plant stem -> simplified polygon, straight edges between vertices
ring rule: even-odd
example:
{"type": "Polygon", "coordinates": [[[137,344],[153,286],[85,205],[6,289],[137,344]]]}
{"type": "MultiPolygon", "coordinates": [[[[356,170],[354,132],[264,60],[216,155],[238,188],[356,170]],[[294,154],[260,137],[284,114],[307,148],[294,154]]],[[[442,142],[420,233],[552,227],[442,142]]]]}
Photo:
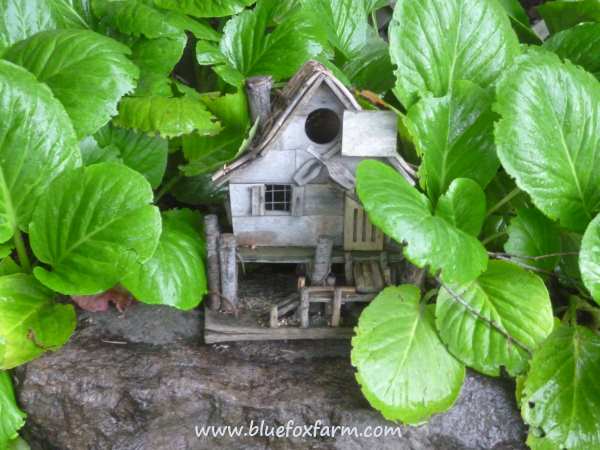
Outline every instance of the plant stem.
{"type": "Polygon", "coordinates": [[[164,183],[160,190],[157,193],[155,197],[155,203],[156,203],[166,194],[170,191],[173,187],[183,176],[180,172],[179,174],[173,177],[168,181],[164,183]]]}
{"type": "Polygon", "coordinates": [[[517,255],[508,253],[500,252],[488,252],[488,255],[494,257],[503,257],[518,258],[527,260],[531,260],[535,261],[560,256],[575,256],[579,254],[579,252],[558,252],[535,256],[517,255]]]}
{"type": "Polygon", "coordinates": [[[20,230],[16,229],[15,233],[13,238],[18,256],[21,267],[28,273],[32,272],[31,271],[31,264],[24,242],[23,237],[20,230]]]}
{"type": "Polygon", "coordinates": [[[491,208],[487,211],[486,217],[488,217],[494,213],[507,203],[509,202],[515,197],[521,193],[521,191],[519,188],[515,188],[510,192],[506,195],[497,203],[491,208]]]}
{"type": "Polygon", "coordinates": [[[371,13],[372,23],[373,21],[373,26],[378,34],[379,34],[379,29],[377,21],[376,12],[376,10],[373,10],[371,13]]]}
{"type": "Polygon", "coordinates": [[[482,241],[482,245],[484,245],[484,246],[490,242],[494,241],[494,240],[507,234],[507,232],[505,231],[500,231],[502,232],[498,232],[491,235],[484,240],[482,241]]]}

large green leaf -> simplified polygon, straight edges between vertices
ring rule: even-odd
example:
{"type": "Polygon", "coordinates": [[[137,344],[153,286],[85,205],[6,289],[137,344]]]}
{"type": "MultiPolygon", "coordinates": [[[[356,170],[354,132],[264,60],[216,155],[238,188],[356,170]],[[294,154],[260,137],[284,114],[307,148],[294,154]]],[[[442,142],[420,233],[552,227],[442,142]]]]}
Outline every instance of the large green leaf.
{"type": "Polygon", "coordinates": [[[357,369],[357,379],[367,400],[389,420],[399,420],[405,423],[417,424],[426,420],[432,415],[450,408],[458,396],[465,376],[465,367],[450,355],[436,333],[432,307],[420,303],[420,290],[412,284],[396,287],[388,287],[374,299],[362,313],[352,341],[352,363],[357,369]]]}
{"type": "Polygon", "coordinates": [[[553,449],[596,450],[600,449],[600,434],[597,427],[600,422],[600,380],[598,376],[600,372],[600,337],[590,330],[581,326],[570,327],[562,325],[554,332],[534,355],[524,387],[521,405],[523,418],[530,427],[530,434],[528,442],[535,449],[553,449]]]}
{"type": "Polygon", "coordinates": [[[499,84],[497,94],[498,102],[496,108],[502,117],[496,127],[496,141],[501,162],[506,171],[515,178],[518,186],[529,194],[537,207],[551,219],[560,221],[561,225],[574,231],[582,231],[600,208],[600,83],[588,73],[569,63],[561,63],[557,55],[539,51],[523,57],[517,66],[508,73],[499,84]]]}
{"type": "Polygon", "coordinates": [[[544,43],[544,47],[558,54],[561,58],[569,60],[575,64],[579,65],[595,75],[597,79],[600,79],[600,57],[598,56],[600,52],[600,23],[585,23],[559,33],[553,36],[544,43]]]}
{"type": "Polygon", "coordinates": [[[393,20],[390,26],[390,47],[392,60],[397,66],[396,94],[407,108],[420,96],[428,92],[436,96],[445,96],[457,80],[469,80],[485,88],[492,84],[519,52],[519,43],[505,12],[497,0],[399,0],[396,5],[393,20]]]}
{"type": "Polygon", "coordinates": [[[378,35],[368,22],[368,15],[364,0],[305,0],[304,4],[308,12],[327,34],[329,43],[348,59],[356,55],[369,43],[377,39],[378,35]]]}
{"type": "Polygon", "coordinates": [[[496,116],[491,109],[493,99],[487,92],[470,82],[458,82],[454,86],[448,95],[438,98],[428,95],[411,108],[408,113],[406,124],[413,139],[418,153],[422,155],[422,162],[419,173],[421,183],[434,201],[444,192],[455,178],[471,178],[483,187],[487,185],[498,171],[499,163],[494,146],[493,126],[496,116]]]}
{"type": "MultiPolygon", "coordinates": [[[[380,39],[373,39],[356,54],[351,57],[343,66],[343,71],[350,79],[355,87],[361,89],[367,89],[376,92],[387,92],[394,86],[395,82],[394,70],[390,58],[388,44],[380,39]]],[[[343,80],[338,76],[342,82],[343,80]]]]}
{"type": "Polygon", "coordinates": [[[584,234],[581,244],[581,249],[579,257],[579,264],[581,276],[584,283],[592,295],[596,302],[600,304],[600,215],[599,213],[589,225],[584,234]]]}
{"type": "Polygon", "coordinates": [[[127,47],[114,40],[91,31],[73,30],[45,31],[13,46],[7,51],[6,58],[25,67],[51,88],[57,98],[62,102],[70,116],[78,135],[84,137],[97,131],[109,121],[117,112],[117,104],[123,95],[133,90],[139,73],[135,65],[125,56],[131,53],[127,47]]]}
{"type": "MultiPolygon", "coordinates": [[[[143,174],[154,189],[160,185],[166,169],[168,153],[168,146],[167,141],[159,137],[153,137],[143,134],[137,133],[132,130],[128,130],[111,126],[106,126],[95,135],[98,146],[102,148],[117,149],[120,158],[124,164],[137,171],[143,174]]],[[[101,162],[105,159],[101,159],[94,162],[101,162]]],[[[107,161],[113,160],[110,156],[107,161]]]]}
{"type": "Polygon", "coordinates": [[[189,210],[175,212],[168,212],[163,215],[163,231],[156,251],[151,259],[144,264],[140,265],[123,279],[122,283],[138,300],[145,303],[169,305],[184,310],[188,310],[197,307],[207,290],[207,285],[204,265],[202,257],[204,244],[200,234],[201,230],[201,221],[198,215],[189,210]]]}
{"type": "Polygon", "coordinates": [[[75,134],[68,116],[60,102],[53,97],[51,91],[44,85],[40,83],[27,71],[6,61],[0,61],[0,242],[8,241],[18,228],[26,232],[36,200],[45,192],[52,179],[66,169],[78,166],[81,162],[75,134]]]}
{"type": "Polygon", "coordinates": [[[454,355],[468,366],[488,375],[498,376],[503,365],[511,375],[519,374],[527,368],[529,353],[536,349],[552,331],[553,327],[552,307],[549,295],[542,279],[512,263],[501,261],[490,261],[487,271],[474,281],[463,285],[445,285],[440,289],[436,306],[436,322],[442,339],[454,355]]]}
{"type": "Polygon", "coordinates": [[[250,124],[246,94],[241,90],[236,93],[216,97],[210,96],[201,96],[202,100],[209,110],[217,117],[224,128],[218,135],[211,137],[201,136],[197,134],[191,134],[183,137],[182,141],[184,157],[189,161],[183,168],[187,176],[196,175],[213,171],[236,157],[245,138],[250,124]]]}
{"type": "Polygon", "coordinates": [[[551,33],[555,33],[572,27],[583,22],[600,22],[600,0],[580,0],[576,1],[570,0],[557,0],[544,3],[537,8],[551,33]]]}
{"type": "Polygon", "coordinates": [[[207,18],[227,16],[241,12],[247,6],[254,4],[257,0],[154,0],[154,3],[158,6],[166,9],[178,11],[196,17],[207,18]]]}
{"type": "Polygon", "coordinates": [[[25,425],[26,414],[19,409],[16,403],[11,377],[8,372],[0,371],[0,448],[4,448],[8,443],[18,437],[17,431],[25,425]]]}
{"type": "Polygon", "coordinates": [[[447,191],[439,199],[435,211],[435,215],[442,218],[459,229],[464,231],[469,234],[477,237],[482,227],[486,213],[486,200],[484,192],[478,184],[472,180],[467,178],[456,178],[450,185],[447,191]]]}
{"type": "Polygon", "coordinates": [[[176,137],[194,132],[205,136],[216,135],[221,129],[219,123],[214,120],[214,116],[210,113],[202,102],[188,97],[175,97],[171,98],[159,96],[149,96],[147,97],[132,97],[123,99],[119,106],[119,115],[114,119],[114,123],[118,126],[152,134],[156,134],[168,138],[176,137]]]}
{"type": "Polygon", "coordinates": [[[157,246],[161,230],[160,214],[157,207],[150,205],[153,199],[152,187],[142,175],[123,165],[111,163],[102,163],[64,173],[53,182],[35,210],[30,228],[30,240],[33,251],[39,260],[50,267],[35,267],[34,274],[42,283],[58,292],[70,295],[90,295],[102,292],[114,286],[132,267],[136,261],[143,263],[151,258],[157,246]]]}
{"type": "Polygon", "coordinates": [[[0,369],[10,369],[25,363],[38,357],[46,351],[52,351],[56,350],[66,343],[76,328],[76,315],[72,305],[58,303],[54,301],[52,292],[40,284],[33,276],[24,274],[15,274],[0,277],[0,369]]]}
{"type": "Polygon", "coordinates": [[[88,28],[83,20],[71,7],[66,0],[0,0],[0,55],[4,49],[17,42],[25,39],[41,31],[63,28],[88,28]]]}
{"type": "Polygon", "coordinates": [[[517,260],[527,265],[547,271],[551,271],[555,268],[559,261],[559,256],[558,254],[561,250],[561,241],[560,232],[557,226],[535,208],[528,208],[526,209],[519,209],[516,216],[511,221],[508,230],[508,240],[504,246],[505,251],[513,255],[520,256],[517,260]],[[534,258],[547,255],[555,255],[547,258],[536,259],[534,258]]]}
{"type": "Polygon", "coordinates": [[[369,160],[361,162],[357,170],[357,192],[372,222],[385,233],[400,243],[407,243],[403,253],[414,264],[422,268],[427,266],[432,274],[441,270],[441,278],[447,282],[464,283],[471,281],[486,269],[488,258],[485,249],[477,239],[452,225],[447,220],[433,215],[430,201],[407,182],[403,177],[390,167],[380,162],[369,160]]]}
{"type": "MultiPolygon", "coordinates": [[[[286,17],[284,21],[273,26],[272,19],[278,8],[278,0],[261,0],[254,10],[247,10],[229,20],[223,29],[223,37],[220,43],[220,51],[224,65],[219,65],[215,69],[226,81],[236,85],[242,78],[257,75],[270,75],[276,80],[289,78],[309,59],[321,53],[321,32],[312,19],[304,10],[300,9],[286,17]]],[[[201,65],[206,63],[205,53],[207,46],[198,47],[198,60],[201,65]]]]}

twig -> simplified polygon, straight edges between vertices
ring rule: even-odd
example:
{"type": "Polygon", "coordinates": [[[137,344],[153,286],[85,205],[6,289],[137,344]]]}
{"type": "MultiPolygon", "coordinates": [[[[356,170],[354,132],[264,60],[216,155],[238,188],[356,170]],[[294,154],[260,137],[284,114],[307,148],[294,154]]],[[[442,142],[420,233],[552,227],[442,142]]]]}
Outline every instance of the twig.
{"type": "Polygon", "coordinates": [[[126,345],[129,343],[124,341],[120,341],[108,340],[102,339],[101,342],[109,344],[120,345],[126,345]]]}
{"type": "Polygon", "coordinates": [[[504,257],[524,259],[531,260],[535,261],[560,256],[575,256],[579,255],[579,252],[558,252],[535,256],[519,255],[502,252],[487,252],[492,257],[504,257]]]}
{"type": "Polygon", "coordinates": [[[498,210],[507,203],[511,201],[511,200],[522,192],[519,188],[515,188],[510,192],[506,195],[497,203],[491,208],[487,211],[486,217],[488,217],[498,210]]]}
{"type": "Polygon", "coordinates": [[[482,316],[481,314],[465,301],[447,285],[443,284],[441,280],[437,278],[438,281],[443,288],[449,293],[453,300],[460,304],[462,306],[470,313],[505,337],[509,343],[513,343],[531,356],[532,352],[527,346],[516,339],[509,334],[498,324],[494,321],[482,316]]]}

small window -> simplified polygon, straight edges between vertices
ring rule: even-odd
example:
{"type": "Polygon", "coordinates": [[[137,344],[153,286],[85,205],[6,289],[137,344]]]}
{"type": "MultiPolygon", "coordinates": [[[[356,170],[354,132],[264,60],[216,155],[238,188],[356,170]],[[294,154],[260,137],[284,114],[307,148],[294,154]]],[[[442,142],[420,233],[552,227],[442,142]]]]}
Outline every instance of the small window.
{"type": "Polygon", "coordinates": [[[310,140],[318,144],[326,144],[335,140],[339,133],[341,128],[341,124],[340,119],[337,113],[330,109],[325,108],[321,108],[310,113],[307,118],[305,125],[305,131],[310,140]]]}
{"type": "Polygon", "coordinates": [[[291,212],[292,198],[292,189],[291,185],[267,184],[265,187],[265,211],[291,212]]]}

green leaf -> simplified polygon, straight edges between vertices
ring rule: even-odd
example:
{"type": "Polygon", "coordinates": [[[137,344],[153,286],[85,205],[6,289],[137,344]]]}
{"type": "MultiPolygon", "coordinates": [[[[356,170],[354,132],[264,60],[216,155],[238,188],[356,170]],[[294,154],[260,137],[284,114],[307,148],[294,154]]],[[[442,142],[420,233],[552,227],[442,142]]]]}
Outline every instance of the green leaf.
{"type": "Polygon", "coordinates": [[[31,450],[30,446],[28,445],[26,441],[19,437],[15,440],[9,443],[8,449],[6,450],[31,450]]]}
{"type": "Polygon", "coordinates": [[[359,89],[367,89],[376,92],[387,92],[394,86],[395,80],[393,66],[390,59],[388,44],[380,39],[375,39],[370,42],[344,64],[343,69],[344,73],[351,79],[352,85],[359,89]]]}
{"type": "Polygon", "coordinates": [[[590,292],[597,303],[600,304],[600,213],[594,219],[587,228],[583,236],[581,243],[581,249],[579,257],[579,265],[582,279],[585,285],[590,292]]]}
{"type": "Polygon", "coordinates": [[[257,0],[154,0],[154,3],[161,8],[178,11],[193,16],[202,18],[204,17],[208,18],[228,16],[239,13],[246,7],[254,4],[257,0]]]}
{"type": "Polygon", "coordinates": [[[101,147],[93,136],[88,136],[80,142],[80,149],[84,167],[101,162],[122,162],[119,149],[111,145],[101,147]]]}
{"type": "Polygon", "coordinates": [[[10,48],[5,56],[9,60],[21,65],[33,73],[39,81],[46,83],[52,90],[55,96],[62,102],[70,116],[76,131],[81,138],[94,133],[107,123],[117,112],[117,104],[123,95],[133,90],[139,73],[135,65],[125,56],[131,53],[127,47],[114,40],[91,31],[69,30],[59,30],[40,33],[10,48]]]}
{"type": "Polygon", "coordinates": [[[547,3],[538,6],[537,9],[544,20],[550,32],[555,33],[572,27],[583,22],[600,22],[600,0],[583,0],[577,1],[569,0],[545,2],[547,3]]]}
{"type": "Polygon", "coordinates": [[[370,26],[364,0],[305,0],[304,4],[308,12],[327,34],[329,43],[347,59],[351,59],[360,52],[370,42],[378,39],[377,32],[370,26]]]}
{"type": "Polygon", "coordinates": [[[478,184],[472,180],[467,178],[456,178],[450,185],[447,192],[440,197],[436,206],[435,215],[444,219],[457,228],[471,235],[477,237],[482,227],[486,213],[486,200],[484,192],[478,184]]]}
{"type": "Polygon", "coordinates": [[[65,0],[0,0],[0,43],[0,56],[4,49],[19,41],[26,39],[41,31],[63,28],[87,28],[86,24],[65,0]]]}
{"type": "Polygon", "coordinates": [[[491,85],[519,52],[519,43],[506,14],[501,5],[495,0],[425,0],[417,2],[410,0],[399,0],[396,5],[392,22],[390,26],[390,49],[393,63],[398,66],[396,72],[397,80],[395,92],[406,108],[410,107],[418,97],[428,92],[437,98],[446,95],[458,79],[471,81],[485,88],[491,85]]]}
{"type": "MultiPolygon", "coordinates": [[[[272,27],[273,15],[277,12],[278,2],[274,0],[261,0],[254,10],[247,10],[229,20],[223,29],[223,37],[220,43],[220,50],[226,62],[225,72],[219,72],[218,66],[214,69],[228,82],[238,84],[239,79],[252,76],[269,74],[276,80],[289,78],[308,60],[322,52],[320,30],[309,15],[302,9],[286,17],[284,21],[272,27]]],[[[200,64],[206,64],[201,52],[198,59],[200,64]]]]}
{"type": "Polygon", "coordinates": [[[240,153],[240,148],[246,137],[250,122],[246,94],[241,90],[234,94],[227,94],[219,97],[203,96],[202,100],[210,112],[216,116],[224,128],[218,135],[211,137],[200,136],[196,134],[185,135],[182,140],[184,157],[190,162],[182,168],[187,175],[191,176],[213,171],[236,157],[240,153]]]}
{"type": "Polygon", "coordinates": [[[465,375],[465,367],[449,354],[436,333],[432,308],[420,303],[420,290],[412,284],[396,287],[388,287],[373,300],[362,313],[352,341],[352,363],[357,369],[357,379],[367,400],[389,420],[398,420],[410,424],[422,423],[434,414],[445,411],[452,406],[459,394],[465,375]]]}
{"type": "Polygon", "coordinates": [[[12,257],[8,256],[0,260],[0,276],[11,275],[18,273],[24,273],[23,269],[18,265],[16,263],[12,257]]]}
{"type": "Polygon", "coordinates": [[[531,352],[537,348],[551,332],[553,328],[552,306],[548,292],[541,278],[509,262],[493,260],[489,263],[487,271],[474,281],[463,285],[444,285],[438,294],[436,308],[436,322],[440,335],[452,354],[467,365],[487,375],[498,376],[503,365],[513,377],[527,369],[527,362],[531,352]]]}
{"type": "Polygon", "coordinates": [[[530,24],[529,18],[521,3],[517,0],[498,0],[503,7],[510,18],[513,28],[522,42],[530,44],[536,44],[538,45],[542,42],[539,36],[535,33],[530,24]]]}
{"type": "Polygon", "coordinates": [[[8,445],[8,441],[15,440],[18,436],[17,432],[25,425],[26,414],[18,408],[15,397],[11,378],[8,372],[0,371],[0,447],[4,448],[4,445],[8,445]]]}
{"type": "Polygon", "coordinates": [[[93,3],[95,16],[103,18],[101,20],[122,33],[136,37],[143,36],[149,39],[155,39],[161,37],[173,37],[181,34],[180,28],[170,23],[161,12],[151,6],[136,0],[129,0],[125,1],[98,1],[93,3]]]}
{"type": "Polygon", "coordinates": [[[568,254],[562,256],[560,260],[560,273],[565,275],[573,280],[577,282],[582,279],[579,267],[579,255],[581,248],[582,235],[577,233],[567,232],[562,229],[560,234],[561,242],[561,251],[568,254]]]}
{"type": "Polygon", "coordinates": [[[150,185],[142,175],[123,165],[111,163],[103,163],[63,173],[54,181],[36,208],[30,228],[30,244],[37,258],[50,268],[35,267],[34,274],[43,284],[60,293],[71,295],[93,295],[113,287],[132,267],[136,260],[141,263],[148,261],[155,251],[161,231],[161,222],[158,208],[151,205],[153,193],[150,185]]]}
{"type": "Polygon", "coordinates": [[[414,264],[422,268],[427,267],[432,274],[441,270],[441,277],[445,282],[465,283],[472,280],[485,270],[488,262],[487,252],[477,239],[454,226],[444,219],[433,215],[431,205],[427,197],[420,193],[392,168],[380,162],[369,160],[360,163],[357,170],[357,193],[372,222],[386,234],[400,243],[407,243],[403,253],[414,264]]]}
{"type": "Polygon", "coordinates": [[[150,96],[146,97],[132,97],[123,99],[119,106],[119,114],[113,121],[114,125],[135,130],[146,133],[157,134],[166,138],[173,138],[194,132],[206,136],[217,134],[221,129],[219,123],[214,121],[214,116],[208,111],[203,103],[187,97],[170,98],[159,96],[150,96]]]}
{"type": "Polygon", "coordinates": [[[600,59],[598,55],[600,47],[600,23],[585,23],[564,31],[559,32],[553,36],[544,43],[544,47],[557,54],[562,58],[567,59],[592,73],[598,79],[600,79],[600,59]]]}
{"type": "Polygon", "coordinates": [[[34,359],[38,357],[48,350],[55,351],[66,343],[76,328],[76,315],[72,305],[61,304],[54,301],[52,292],[40,284],[33,276],[24,274],[14,274],[0,277],[0,369],[11,369],[34,359]]]}
{"type": "Polygon", "coordinates": [[[496,174],[499,164],[495,149],[493,127],[496,116],[491,109],[493,98],[484,90],[469,82],[456,83],[447,96],[436,98],[428,95],[412,107],[408,112],[406,125],[413,139],[418,153],[422,155],[422,163],[419,170],[419,176],[431,199],[435,201],[449,186],[455,178],[470,178],[477,182],[484,188],[496,174]]]}
{"type": "Polygon", "coordinates": [[[371,12],[386,6],[390,4],[389,0],[363,0],[365,5],[365,7],[368,13],[372,13],[371,12]]]}
{"type": "Polygon", "coordinates": [[[496,108],[502,117],[496,126],[496,142],[500,159],[505,170],[515,179],[518,186],[529,194],[537,207],[552,220],[559,220],[561,225],[573,231],[582,231],[600,208],[600,94],[600,84],[588,73],[569,63],[561,63],[557,56],[547,52],[538,51],[521,59],[518,65],[499,83],[496,108]]]}
{"type": "Polygon", "coordinates": [[[225,200],[226,187],[222,186],[216,186],[212,181],[211,174],[203,174],[190,177],[184,177],[177,182],[169,192],[178,201],[185,204],[197,206],[216,205],[222,205],[225,200]]]}
{"type": "Polygon", "coordinates": [[[536,444],[533,448],[548,449],[566,448],[576,450],[596,450],[600,448],[600,435],[597,430],[600,419],[600,385],[598,375],[600,371],[600,337],[590,330],[581,326],[570,327],[562,325],[552,334],[534,355],[524,388],[521,410],[524,419],[530,428],[529,444],[536,444]]]}
{"type": "Polygon", "coordinates": [[[176,11],[163,11],[163,15],[168,22],[182,31],[186,31],[191,33],[198,39],[217,42],[221,39],[221,34],[204,21],[196,20],[176,11]]]}
{"type": "Polygon", "coordinates": [[[559,261],[559,255],[557,255],[561,250],[561,243],[560,232],[557,226],[535,208],[529,208],[525,209],[519,209],[516,216],[511,221],[508,230],[508,240],[503,247],[508,254],[520,256],[522,258],[516,258],[517,261],[547,271],[551,271],[555,268],[559,261]],[[539,259],[534,258],[552,254],[556,255],[551,257],[539,259]]]}
{"type": "Polygon", "coordinates": [[[65,170],[82,164],[74,130],[68,116],[63,107],[53,96],[50,90],[44,85],[40,83],[27,71],[6,61],[0,61],[0,143],[0,242],[4,242],[11,238],[18,228],[26,232],[37,199],[45,192],[52,179],[65,170]]]}
{"type": "Polygon", "coordinates": [[[184,310],[189,310],[198,306],[207,291],[207,285],[204,265],[202,257],[204,247],[204,243],[200,234],[201,228],[195,224],[202,222],[198,214],[186,209],[183,216],[179,211],[176,215],[169,211],[163,215],[163,231],[156,251],[151,259],[142,265],[139,265],[123,279],[122,283],[139,301],[150,304],[159,304],[172,306],[184,310]]]}
{"type": "MultiPolygon", "coordinates": [[[[150,183],[153,188],[157,188],[161,182],[166,170],[168,154],[168,146],[167,141],[159,137],[153,137],[143,134],[137,133],[132,130],[128,130],[111,126],[106,126],[98,132],[95,136],[96,141],[101,148],[116,149],[120,159],[127,166],[143,174],[150,183]]],[[[112,161],[112,152],[110,153],[111,157],[107,159],[102,159],[95,162],[112,161]]]]}

